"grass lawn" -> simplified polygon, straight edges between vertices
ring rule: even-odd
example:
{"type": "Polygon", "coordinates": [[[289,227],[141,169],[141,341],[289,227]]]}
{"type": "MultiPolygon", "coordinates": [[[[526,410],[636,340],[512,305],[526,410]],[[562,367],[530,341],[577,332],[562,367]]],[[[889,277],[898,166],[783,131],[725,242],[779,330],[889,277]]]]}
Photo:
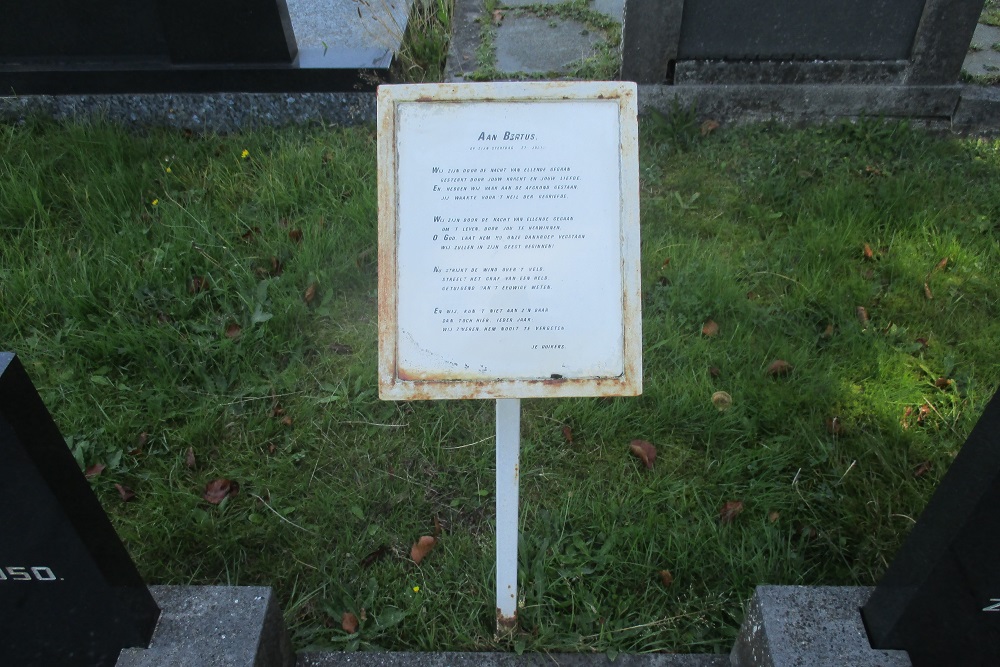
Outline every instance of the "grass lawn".
{"type": "Polygon", "coordinates": [[[871,121],[799,130],[765,126],[722,128],[706,135],[683,113],[642,121],[641,142],[645,392],[640,398],[523,401],[521,591],[521,632],[511,639],[494,638],[492,402],[386,403],[376,398],[375,129],[291,128],[220,137],[43,122],[0,126],[0,348],[18,352],[82,467],[107,466],[90,481],[149,583],[273,585],[298,647],[452,650],[728,651],[754,584],[872,584],[883,571],[1000,381],[1000,143],[935,137],[902,126],[871,121]],[[649,471],[628,450],[633,438],[653,442],[659,455],[649,471]],[[436,533],[439,543],[418,565],[410,561],[411,544],[436,533]],[[360,619],[356,634],[341,627],[345,611],[360,619]],[[711,397],[724,390],[732,407],[720,412],[711,397]],[[767,373],[777,359],[791,365],[789,373],[767,373]]]}

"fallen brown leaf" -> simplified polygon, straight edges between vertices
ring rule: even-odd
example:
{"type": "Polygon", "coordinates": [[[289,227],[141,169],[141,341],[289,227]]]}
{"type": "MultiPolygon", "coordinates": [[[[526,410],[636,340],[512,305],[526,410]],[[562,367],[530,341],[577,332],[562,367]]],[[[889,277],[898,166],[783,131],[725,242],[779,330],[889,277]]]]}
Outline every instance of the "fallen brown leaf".
{"type": "Polygon", "coordinates": [[[842,422],[839,417],[835,416],[826,418],[825,423],[827,432],[832,435],[841,435],[843,431],[842,422]]]}
{"type": "Polygon", "coordinates": [[[709,375],[713,378],[718,378],[721,374],[721,370],[717,367],[713,366],[709,368],[709,375]]]}
{"type": "Polygon", "coordinates": [[[765,372],[766,375],[774,377],[781,377],[789,375],[793,371],[793,367],[789,362],[779,359],[772,362],[768,367],[765,372]]]}
{"type": "Polygon", "coordinates": [[[303,298],[306,304],[311,304],[314,299],[316,295],[317,285],[316,283],[311,283],[307,288],[303,296],[303,298]]]}
{"type": "Polygon", "coordinates": [[[391,552],[390,548],[386,545],[383,544],[367,555],[360,561],[361,567],[366,568],[383,558],[391,552]]]}
{"type": "Polygon", "coordinates": [[[827,339],[832,337],[835,331],[835,327],[834,327],[833,323],[828,323],[821,334],[821,338],[827,339]]]}
{"type": "Polygon", "coordinates": [[[238,483],[222,478],[218,478],[206,484],[203,499],[212,504],[218,505],[227,497],[238,493],[239,486],[238,483]]]}
{"type": "Polygon", "coordinates": [[[422,560],[431,552],[437,543],[437,539],[431,536],[422,536],[411,548],[410,557],[418,566],[422,560]]]}
{"type": "Polygon", "coordinates": [[[923,476],[932,469],[932,464],[928,461],[924,461],[916,466],[913,472],[913,476],[916,478],[919,478],[923,476]]]}
{"type": "Polygon", "coordinates": [[[351,612],[343,612],[341,620],[341,626],[344,631],[349,634],[353,634],[358,631],[359,624],[356,615],[351,612]]]}
{"type": "Polygon", "coordinates": [[[948,378],[944,377],[939,377],[935,382],[936,387],[943,390],[948,388],[952,384],[952,380],[948,378]]]}
{"type": "Polygon", "coordinates": [[[939,261],[939,262],[935,267],[935,271],[940,271],[946,269],[948,265],[949,261],[949,257],[945,257],[939,261]]]}
{"type": "Polygon", "coordinates": [[[758,296],[754,291],[748,291],[746,294],[746,298],[749,300],[755,300],[759,297],[758,296]]]}
{"type": "Polygon", "coordinates": [[[673,582],[673,577],[672,573],[668,570],[660,570],[659,573],[660,580],[664,587],[670,587],[673,582]]]}
{"type": "Polygon", "coordinates": [[[568,425],[563,425],[561,430],[564,440],[569,444],[574,444],[572,428],[568,425]]]}
{"type": "Polygon", "coordinates": [[[866,308],[862,306],[858,306],[856,309],[856,314],[860,323],[864,328],[869,322],[869,316],[866,308]]]}
{"type": "Polygon", "coordinates": [[[499,26],[502,22],[504,18],[504,14],[501,10],[497,9],[492,12],[492,18],[494,25],[499,26]]]}
{"type": "Polygon", "coordinates": [[[719,512],[720,521],[724,524],[732,523],[735,518],[743,511],[744,506],[742,501],[727,501],[722,507],[719,512]]]}
{"type": "Polygon", "coordinates": [[[915,342],[919,343],[921,345],[921,349],[927,349],[928,345],[928,341],[925,337],[920,337],[915,339],[915,342]]]}
{"type": "Polygon", "coordinates": [[[301,229],[295,229],[289,230],[288,235],[289,239],[296,243],[301,243],[303,238],[303,233],[301,229]]]}
{"type": "Polygon", "coordinates": [[[732,398],[730,394],[724,391],[718,391],[712,394],[711,400],[714,406],[721,412],[727,411],[732,406],[732,398]]]}
{"type": "Polygon", "coordinates": [[[225,335],[226,337],[232,340],[236,340],[240,337],[241,333],[241,328],[239,324],[235,323],[231,323],[226,326],[225,335]]]}
{"type": "Polygon", "coordinates": [[[700,131],[702,136],[707,136],[712,132],[720,127],[720,123],[718,121],[709,119],[703,122],[700,127],[700,131]]]}
{"type": "Polygon", "coordinates": [[[102,463],[96,463],[86,468],[85,473],[86,478],[92,478],[98,476],[106,469],[106,465],[102,463]]]}
{"type": "Polygon", "coordinates": [[[768,519],[770,523],[776,523],[780,518],[780,512],[773,511],[768,514],[768,519]]]}
{"type": "Polygon", "coordinates": [[[656,449],[654,445],[646,441],[637,439],[630,442],[630,452],[634,455],[644,464],[647,469],[652,469],[656,458],[656,449]]]}
{"type": "Polygon", "coordinates": [[[116,483],[115,486],[123,502],[129,502],[133,500],[136,496],[135,492],[130,488],[122,484],[116,483]]]}
{"type": "Polygon", "coordinates": [[[931,290],[928,282],[923,283],[923,288],[924,294],[926,299],[931,300],[933,299],[933,294],[931,290]]]}
{"type": "Polygon", "coordinates": [[[864,258],[867,260],[871,260],[874,258],[874,254],[869,244],[865,242],[863,250],[864,258]]]}
{"type": "Polygon", "coordinates": [[[208,278],[204,276],[194,276],[189,280],[188,289],[189,293],[193,294],[201,292],[209,288],[209,283],[208,278]]]}
{"type": "Polygon", "coordinates": [[[293,425],[293,421],[291,417],[290,416],[286,416],[281,420],[281,424],[287,427],[291,427],[293,425]]]}
{"type": "Polygon", "coordinates": [[[194,469],[196,466],[196,459],[193,447],[188,447],[185,457],[185,464],[188,469],[194,469]]]}
{"type": "Polygon", "coordinates": [[[709,319],[703,324],[702,334],[708,337],[713,337],[717,335],[719,331],[719,326],[713,319],[709,319]]]}

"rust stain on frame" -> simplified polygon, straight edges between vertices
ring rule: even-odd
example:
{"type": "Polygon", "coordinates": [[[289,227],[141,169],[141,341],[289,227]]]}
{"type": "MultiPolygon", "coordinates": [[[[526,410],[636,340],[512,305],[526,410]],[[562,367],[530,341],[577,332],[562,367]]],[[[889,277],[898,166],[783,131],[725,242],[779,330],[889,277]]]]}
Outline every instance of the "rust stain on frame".
{"type": "MultiPolygon", "coordinates": [[[[638,152],[635,85],[627,82],[515,82],[482,84],[429,84],[380,87],[378,95],[378,168],[379,244],[378,261],[379,397],[398,400],[480,399],[573,396],[628,396],[642,393],[638,152]],[[436,105],[440,108],[482,104],[483,118],[488,120],[492,104],[540,103],[549,102],[566,103],[566,114],[573,114],[573,104],[599,101],[617,104],[618,222],[619,226],[621,287],[620,306],[620,334],[621,358],[617,371],[610,374],[565,373],[561,367],[495,377],[489,369],[464,371],[447,355],[448,345],[443,345],[412,368],[400,352],[400,336],[414,336],[400,330],[400,179],[410,177],[400,173],[400,105],[436,105]]],[[[419,343],[408,341],[409,349],[419,348],[419,343]]],[[[588,331],[576,331],[575,335],[585,338],[588,331]]]]}

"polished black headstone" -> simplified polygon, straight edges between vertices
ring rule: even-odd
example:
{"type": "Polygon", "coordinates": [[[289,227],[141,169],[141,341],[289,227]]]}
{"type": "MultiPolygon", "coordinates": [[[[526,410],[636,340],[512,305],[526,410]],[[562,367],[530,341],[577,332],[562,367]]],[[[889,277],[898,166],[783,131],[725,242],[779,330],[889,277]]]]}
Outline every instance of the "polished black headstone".
{"type": "Polygon", "coordinates": [[[0,506],[0,665],[24,667],[100,667],[114,665],[122,647],[147,646],[160,611],[15,354],[0,352],[0,506]]]}
{"type": "Polygon", "coordinates": [[[907,650],[914,667],[938,667],[952,665],[967,667],[995,667],[1000,664],[1000,391],[989,404],[864,608],[862,613],[873,648],[907,650]]]}

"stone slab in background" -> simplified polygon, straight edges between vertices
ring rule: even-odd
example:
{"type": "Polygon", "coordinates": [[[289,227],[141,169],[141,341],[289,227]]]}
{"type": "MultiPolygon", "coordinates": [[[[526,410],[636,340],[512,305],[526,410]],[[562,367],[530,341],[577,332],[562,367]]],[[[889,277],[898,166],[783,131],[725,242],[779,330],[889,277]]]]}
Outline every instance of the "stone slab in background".
{"type": "Polygon", "coordinates": [[[519,656],[511,653],[443,653],[301,653],[296,667],[729,667],[729,657],[724,655],[690,654],[618,654],[612,662],[606,655],[582,654],[524,654],[519,656]]]}
{"type": "Polygon", "coordinates": [[[887,651],[871,649],[859,610],[874,589],[863,587],[758,586],[751,602],[731,655],[732,667],[911,667],[906,651],[887,651]]]}
{"type": "Polygon", "coordinates": [[[552,21],[527,14],[521,15],[510,13],[504,19],[495,38],[497,70],[509,73],[565,73],[573,62],[581,60],[594,54],[594,48],[603,38],[599,32],[590,30],[582,23],[572,20],[552,21]]]}
{"type": "Polygon", "coordinates": [[[281,611],[270,589],[265,587],[195,586],[151,586],[150,590],[163,611],[148,649],[123,649],[116,667],[295,667],[295,658],[285,627],[281,611]]]}

